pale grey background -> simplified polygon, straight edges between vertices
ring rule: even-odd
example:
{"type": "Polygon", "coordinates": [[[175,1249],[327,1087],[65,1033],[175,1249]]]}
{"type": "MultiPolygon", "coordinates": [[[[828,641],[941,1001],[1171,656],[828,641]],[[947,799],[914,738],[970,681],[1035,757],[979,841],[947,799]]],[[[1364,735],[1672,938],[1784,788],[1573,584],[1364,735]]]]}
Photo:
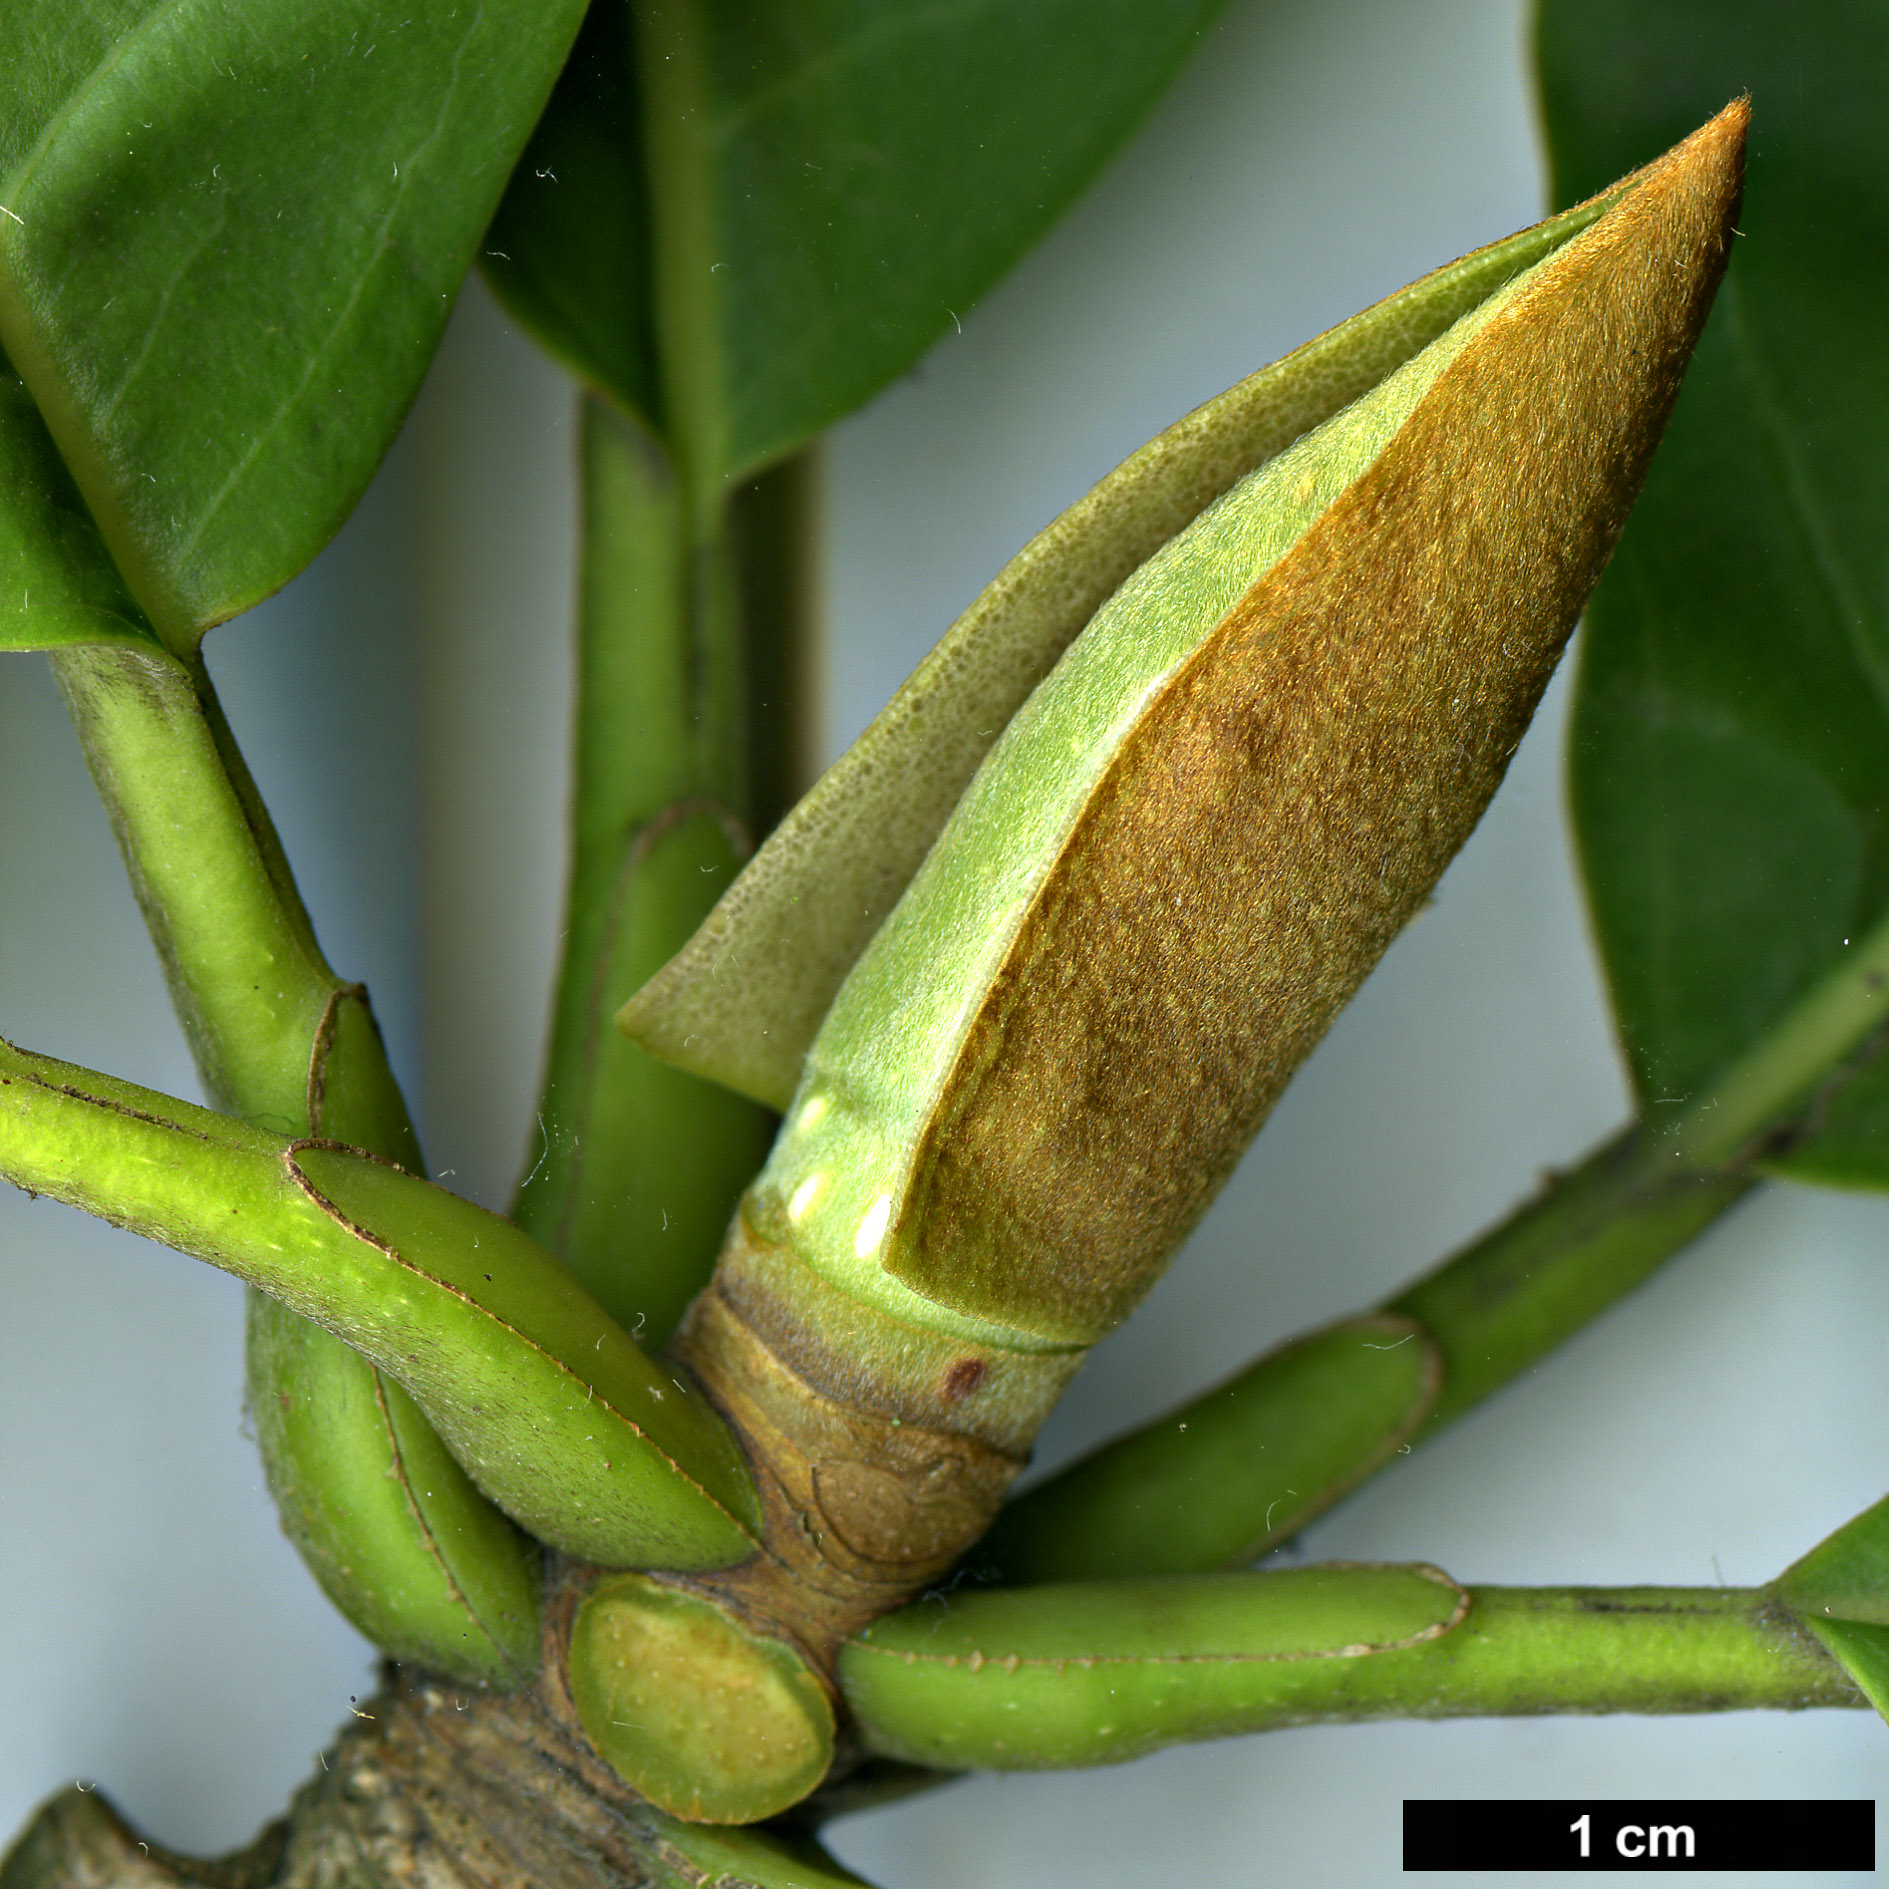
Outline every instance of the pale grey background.
{"type": "MultiPolygon", "coordinates": [[[[1434,264],[1540,215],[1544,188],[1516,0],[1236,4],[1139,139],[1059,232],[905,382],[837,432],[830,457],[831,743],[836,753],[1003,558],[1147,435],[1247,371],[1434,264]]],[[[481,1200],[501,1201],[525,1146],[557,920],[571,544],[570,396],[473,289],[412,424],[356,522],[285,596],[212,640],[213,663],[337,965],[370,980],[437,1167],[481,1200]]],[[[371,1674],[368,1648],[333,1616],[277,1532],[240,1419],[239,1294],[219,1275],[47,1205],[0,1195],[0,1834],[68,1778],[97,1780],[156,1837],[192,1849],[232,1845],[280,1808],[371,1674]]],[[[1042,1440],[1044,1464],[1157,1410],[1293,1330],[1368,1302],[1461,1240],[1615,1125],[1626,1105],[1561,829],[1559,685],[1498,803],[1439,894],[1308,1067],[1195,1242],[1134,1324],[1103,1348],[1042,1440]]],[[[1596,1330],[1311,1532],[1312,1556],[1434,1559],[1471,1581],[1760,1581],[1884,1491],[1889,1209],[1874,1200],[1776,1190],[1741,1212],[1596,1330]]],[[[1404,1795],[1865,1795],[1876,1791],[1889,1738],[1872,1716],[1825,1715],[1322,1728],[1172,1752],[1114,1772],[976,1781],[835,1828],[835,1848],[888,1889],[1199,1880],[1352,1884],[1394,1880],[1404,1795]]],[[[109,839],[40,664],[21,657],[0,673],[0,1034],[187,1095],[195,1086],[109,839]]]]}

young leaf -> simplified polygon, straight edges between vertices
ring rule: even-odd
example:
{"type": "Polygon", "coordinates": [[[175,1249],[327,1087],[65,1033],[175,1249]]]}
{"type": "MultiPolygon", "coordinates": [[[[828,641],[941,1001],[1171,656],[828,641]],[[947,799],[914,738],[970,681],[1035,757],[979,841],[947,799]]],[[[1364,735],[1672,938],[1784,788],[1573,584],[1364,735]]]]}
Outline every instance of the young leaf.
{"type": "Polygon", "coordinates": [[[857,1298],[911,1321],[941,1317],[978,1336],[1006,1331],[1031,1348],[1088,1345],[1121,1319],[1153,1281],[1289,1078],[1481,816],[1632,502],[1722,269],[1737,193],[1746,111],[1736,104],[1632,182],[1602,218],[1491,298],[1383,384],[1238,487],[1126,582],[1006,730],[909,888],[835,999],[747,1218],[857,1298]]]}
{"type": "Polygon", "coordinates": [[[515,312],[586,378],[653,422],[689,467],[697,496],[794,450],[903,372],[1059,215],[1148,109],[1217,9],[1218,0],[1020,0],[998,14],[898,0],[792,0],[760,11],[725,0],[650,0],[625,32],[626,0],[599,0],[595,19],[499,214],[495,283],[515,312]]]}
{"type": "Polygon", "coordinates": [[[242,1278],[335,1333],[404,1385],[485,1494],[541,1539],[604,1565],[705,1569],[739,1562],[752,1552],[760,1517],[739,1448],[701,1396],[643,1354],[558,1261],[508,1222],[382,1161],[330,1144],[290,1141],[116,1080],[0,1045],[0,1176],[182,1249],[242,1278]]]}
{"type": "Polygon", "coordinates": [[[782,823],[688,945],[624,1010],[623,1028],[655,1054],[784,1110],[797,1087],[805,1054],[847,973],[881,926],[1002,730],[1112,591],[1235,484],[1377,385],[1502,287],[1596,219],[1606,199],[1575,209],[1433,272],[1208,402],[1131,456],[1013,558],[950,630],[869,728],[782,823]]]}
{"type": "MultiPolygon", "coordinates": [[[[1794,1002],[1843,963],[1889,910],[1889,569],[1880,547],[1889,500],[1889,355],[1881,345],[1881,307],[1889,286],[1889,168],[1882,156],[1880,75],[1889,63],[1889,19],[1879,7],[1843,0],[1820,10],[1815,32],[1757,0],[1687,0],[1649,9],[1624,0],[1544,0],[1538,48],[1557,195],[1570,198],[1726,92],[1749,88],[1758,126],[1740,247],[1636,515],[1589,613],[1573,739],[1572,798],[1589,895],[1631,1071],[1645,1107],[1656,1115],[1710,1089],[1726,1064],[1755,1052],[1794,1002]]],[[[1889,1066],[1848,1084],[1781,1168],[1813,1179],[1889,1183],[1889,1066]]]]}
{"type": "Polygon", "coordinates": [[[484,0],[484,5],[387,9],[366,0],[116,1],[76,8],[64,0],[13,0],[0,82],[0,339],[33,394],[120,568],[163,638],[176,650],[283,584],[321,549],[361,494],[411,400],[481,234],[581,20],[582,0],[484,0]]]}

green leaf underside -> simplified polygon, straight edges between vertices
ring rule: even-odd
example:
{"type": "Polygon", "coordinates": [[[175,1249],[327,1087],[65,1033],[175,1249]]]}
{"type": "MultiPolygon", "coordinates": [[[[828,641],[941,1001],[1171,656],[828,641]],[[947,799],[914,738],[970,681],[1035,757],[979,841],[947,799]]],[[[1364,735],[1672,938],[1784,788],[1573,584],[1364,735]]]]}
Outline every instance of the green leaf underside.
{"type": "Polygon", "coordinates": [[[483,1491],[536,1536],[605,1565],[701,1568],[742,1560],[752,1549],[758,1510],[737,1446],[699,1396],[638,1349],[557,1261],[509,1223],[402,1171],[350,1151],[283,1141],[211,1112],[90,1072],[0,1046],[0,1172],[17,1185],[95,1212],[233,1272],[334,1332],[406,1387],[483,1491]]]}
{"type": "Polygon", "coordinates": [[[390,13],[368,0],[262,0],[236,9],[218,0],[21,0],[12,9],[0,97],[0,337],[39,405],[117,562],[152,621],[174,648],[280,587],[326,543],[366,486],[419,384],[463,274],[581,18],[581,0],[492,0],[390,13]]]}
{"type": "Polygon", "coordinates": [[[980,1577],[1006,1584],[1211,1572],[1247,1563],[1296,1530],[1381,1462],[1414,1431],[1436,1398],[1441,1373],[1435,1347],[1411,1321],[1382,1317],[1356,1320],[1297,1341],[1137,1433],[1099,1451],[1009,1503],[972,1557],[980,1577]]]}
{"type": "MultiPolygon", "coordinates": [[[[1703,1091],[1889,911],[1889,565],[1881,556],[1881,519],[1889,509],[1889,359],[1879,341],[1889,271],[1889,165],[1882,153],[1879,75],[1889,67],[1889,21],[1876,6],[1835,4],[1810,36],[1756,0],[1649,8],[1545,0],[1540,25],[1541,66],[1557,197],[1572,198],[1730,93],[1750,88],[1756,117],[1740,244],[1641,500],[1589,613],[1575,725],[1571,791],[1592,908],[1635,1085],[1655,1115],[1703,1091]]],[[[1804,1143],[1773,1165],[1806,1178],[1867,1186],[1889,1182],[1889,1071],[1879,1064],[1836,1096],[1804,1143]]]]}
{"type": "Polygon", "coordinates": [[[1055,220],[1148,109],[1217,10],[1219,0],[1025,0],[1008,5],[872,0],[799,0],[760,12],[722,0],[644,8],[629,34],[621,0],[603,0],[496,221],[488,265],[507,302],[561,358],[668,436],[707,492],[794,450],[905,371],[1055,220]]]}
{"type": "Polygon", "coordinates": [[[158,642],[113,565],[27,390],[0,356],[0,650],[29,650],[103,644],[155,649],[158,642]]]}
{"type": "Polygon", "coordinates": [[[904,891],[984,758],[1029,695],[1119,584],[1233,486],[1384,380],[1462,317],[1597,218],[1612,195],[1438,270],[1207,403],[1134,455],[1013,559],[932,652],[863,736],[788,816],[687,947],[626,1009],[624,1027],[656,1054],[782,1109],[794,1095],[805,1054],[841,984],[904,891]]]}

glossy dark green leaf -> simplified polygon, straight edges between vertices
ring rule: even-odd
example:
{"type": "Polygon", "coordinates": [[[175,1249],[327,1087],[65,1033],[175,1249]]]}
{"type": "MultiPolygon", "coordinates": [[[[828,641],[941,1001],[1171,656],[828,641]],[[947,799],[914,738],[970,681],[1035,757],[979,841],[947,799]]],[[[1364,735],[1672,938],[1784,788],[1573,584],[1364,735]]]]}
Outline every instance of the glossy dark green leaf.
{"type": "MultiPolygon", "coordinates": [[[[1881,106],[1889,77],[1889,13],[1858,0],[1819,6],[1814,25],[1756,0],[1679,0],[1653,9],[1622,0],[1544,0],[1540,29],[1541,73],[1558,200],[1574,200],[1747,88],[1755,113],[1740,244],[1643,496],[1589,613],[1573,755],[1573,801],[1595,919],[1635,1082],[1654,1111],[1703,1091],[1889,910],[1889,560],[1881,552],[1889,499],[1889,350],[1882,345],[1882,302],[1889,289],[1889,155],[1881,106]]],[[[1819,1118],[1823,1134],[1783,1163],[1831,1179],[1889,1182],[1889,1073],[1854,1081],[1819,1118]]]]}
{"type": "Polygon", "coordinates": [[[360,495],[416,390],[464,272],[579,23],[582,0],[455,0],[391,9],[367,0],[97,0],[10,0],[0,81],[0,337],[39,405],[120,568],[166,640],[177,647],[283,584],[323,546],[360,495]]]}
{"type": "Polygon", "coordinates": [[[542,118],[518,164],[488,233],[480,262],[489,282],[514,317],[569,369],[654,425],[659,405],[651,284],[650,228],[633,36],[626,0],[596,0],[542,118]]]}
{"type": "Polygon", "coordinates": [[[0,650],[27,650],[102,644],[156,647],[156,640],[113,565],[25,387],[0,356],[0,650]]]}
{"type": "Polygon", "coordinates": [[[790,451],[902,373],[1057,217],[1151,104],[1214,14],[1219,0],[1020,0],[1005,8],[914,0],[793,0],[759,9],[743,0],[654,0],[638,8],[634,54],[618,17],[595,21],[501,212],[493,241],[499,290],[552,349],[682,444],[702,490],[790,451]],[[644,263],[639,167],[648,153],[651,262],[644,263]],[[650,321],[662,364],[653,382],[641,347],[650,321]],[[627,300],[641,272],[648,314],[627,300]]]}

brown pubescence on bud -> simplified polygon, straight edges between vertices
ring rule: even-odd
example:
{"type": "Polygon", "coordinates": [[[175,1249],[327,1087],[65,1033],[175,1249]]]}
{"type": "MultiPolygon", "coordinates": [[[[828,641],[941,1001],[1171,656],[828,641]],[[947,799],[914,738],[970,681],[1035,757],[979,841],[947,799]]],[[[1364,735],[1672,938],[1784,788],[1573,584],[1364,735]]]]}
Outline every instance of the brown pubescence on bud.
{"type": "Polygon", "coordinates": [[[1637,188],[1565,249],[1452,363],[1379,458],[1209,636],[1135,728],[1070,833],[970,1031],[923,1143],[887,1269],[937,1303],[1057,1342],[1091,1342],[1127,1315],[1204,1209],[1293,1072],[1423,900],[1488,804],[1631,507],[1722,273],[1738,202],[1747,111],[1741,101],[1642,174],[1637,188]]]}

